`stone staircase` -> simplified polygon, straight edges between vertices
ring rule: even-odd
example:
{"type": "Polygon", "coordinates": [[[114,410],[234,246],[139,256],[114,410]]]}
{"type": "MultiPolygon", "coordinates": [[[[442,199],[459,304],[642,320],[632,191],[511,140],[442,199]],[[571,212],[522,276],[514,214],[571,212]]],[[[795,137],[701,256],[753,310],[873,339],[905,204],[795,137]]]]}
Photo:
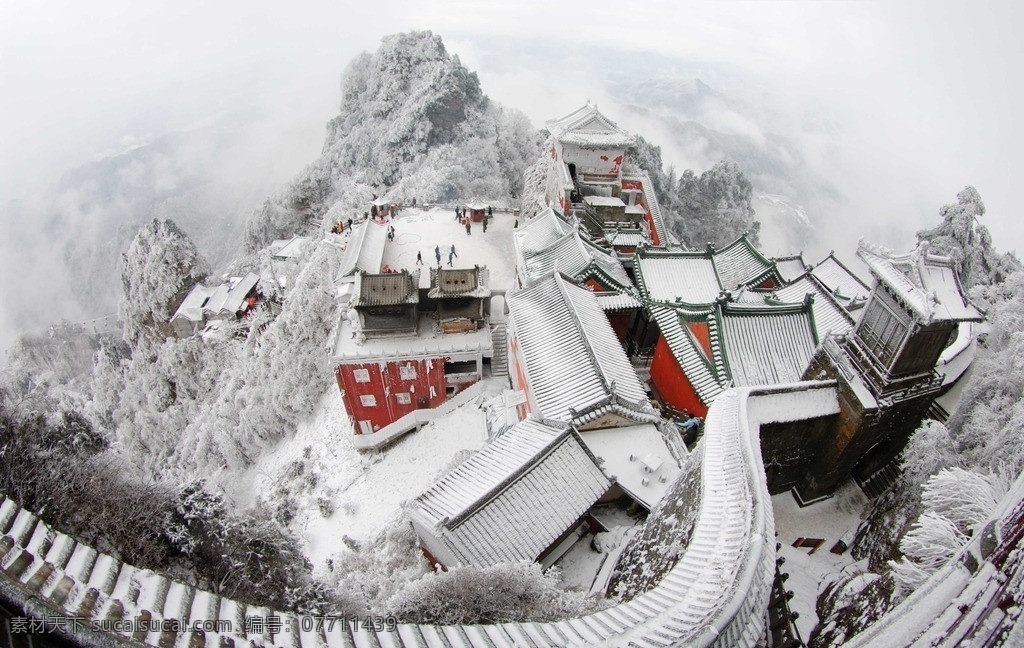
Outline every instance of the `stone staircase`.
{"type": "Polygon", "coordinates": [[[507,331],[505,322],[499,322],[491,324],[491,329],[493,356],[491,363],[491,376],[508,376],[507,331]]]}

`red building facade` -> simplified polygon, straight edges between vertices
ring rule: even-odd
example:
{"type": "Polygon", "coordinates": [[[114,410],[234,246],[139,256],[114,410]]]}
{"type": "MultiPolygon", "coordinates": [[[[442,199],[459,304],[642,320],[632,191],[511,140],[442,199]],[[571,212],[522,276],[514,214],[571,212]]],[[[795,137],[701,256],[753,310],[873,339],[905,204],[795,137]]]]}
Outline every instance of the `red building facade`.
{"type": "Polygon", "coordinates": [[[374,432],[416,409],[435,408],[444,402],[447,388],[444,369],[444,357],[437,358],[405,359],[390,358],[373,361],[356,362],[338,365],[336,369],[336,379],[347,409],[354,422],[358,434],[374,432]]]}

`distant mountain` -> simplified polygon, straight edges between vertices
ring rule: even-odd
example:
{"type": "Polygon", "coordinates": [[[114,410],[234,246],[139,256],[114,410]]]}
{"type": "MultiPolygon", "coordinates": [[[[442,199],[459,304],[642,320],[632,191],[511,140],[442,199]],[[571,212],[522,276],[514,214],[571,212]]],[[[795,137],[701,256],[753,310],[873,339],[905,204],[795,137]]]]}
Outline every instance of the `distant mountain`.
{"type": "Polygon", "coordinates": [[[339,114],[330,121],[322,155],[286,189],[265,203],[250,220],[246,240],[248,250],[257,250],[276,238],[328,225],[322,218],[331,208],[340,220],[365,211],[372,196],[384,196],[397,201],[448,202],[477,198],[496,204],[512,204],[521,193],[525,169],[539,156],[541,140],[525,114],[502,106],[484,96],[477,76],[446,50],[440,37],[428,32],[413,32],[385,37],[376,53],[359,55],[344,73],[339,114]]]}

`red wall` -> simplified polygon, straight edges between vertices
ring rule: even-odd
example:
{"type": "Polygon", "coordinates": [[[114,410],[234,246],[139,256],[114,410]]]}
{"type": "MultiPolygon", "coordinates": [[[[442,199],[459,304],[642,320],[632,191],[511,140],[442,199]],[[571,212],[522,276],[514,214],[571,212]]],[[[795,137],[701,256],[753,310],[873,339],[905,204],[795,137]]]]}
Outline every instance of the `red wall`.
{"type": "Polygon", "coordinates": [[[336,379],[348,412],[355,422],[356,434],[361,433],[359,421],[370,420],[375,431],[417,408],[434,408],[443,403],[446,395],[443,357],[429,359],[357,363],[339,365],[336,370],[336,379]],[[416,370],[416,377],[412,379],[401,379],[401,366],[412,365],[416,370]],[[354,372],[359,369],[365,369],[369,374],[369,382],[356,382],[354,372]],[[373,395],[376,400],[375,406],[364,406],[359,397],[363,395],[373,395]],[[409,393],[410,399],[409,404],[399,404],[397,397],[398,393],[409,393]],[[431,397],[431,386],[434,391],[431,397]]]}
{"type": "Polygon", "coordinates": [[[617,337],[620,342],[624,341],[628,332],[632,316],[632,311],[623,311],[619,312],[611,312],[606,314],[610,324],[617,337]]]}
{"type": "Polygon", "coordinates": [[[708,409],[699,397],[669,348],[663,335],[657,340],[650,370],[652,384],[665,402],[676,410],[684,410],[701,417],[705,417],[708,409]]]}
{"type": "Polygon", "coordinates": [[[709,330],[707,322],[688,322],[688,328],[701,345],[708,359],[712,358],[709,330]]]}

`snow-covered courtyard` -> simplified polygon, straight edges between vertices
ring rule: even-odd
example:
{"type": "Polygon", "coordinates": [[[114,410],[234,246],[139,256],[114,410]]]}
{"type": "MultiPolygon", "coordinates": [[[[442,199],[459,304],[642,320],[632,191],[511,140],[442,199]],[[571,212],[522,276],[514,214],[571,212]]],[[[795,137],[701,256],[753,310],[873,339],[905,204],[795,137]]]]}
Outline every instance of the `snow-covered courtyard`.
{"type": "MultiPolygon", "coordinates": [[[[453,261],[453,267],[487,266],[490,272],[491,288],[501,290],[511,288],[515,273],[515,257],[512,234],[517,218],[513,213],[495,211],[488,223],[487,232],[483,232],[483,223],[471,223],[471,234],[466,233],[465,227],[456,220],[454,210],[436,207],[426,210],[415,208],[403,208],[389,224],[395,227],[395,238],[386,244],[382,262],[391,269],[399,270],[403,269],[416,270],[416,252],[421,253],[424,267],[436,266],[435,246],[440,251],[442,264],[447,267],[450,249],[454,244],[457,256],[453,261]]],[[[420,288],[430,288],[429,271],[420,275],[420,288]]]]}
{"type": "Polygon", "coordinates": [[[867,568],[865,564],[854,560],[849,551],[839,555],[829,551],[842,536],[850,537],[861,521],[860,516],[869,502],[855,482],[850,479],[832,498],[801,508],[790,493],[776,494],[772,499],[778,543],[782,544],[777,555],[786,559],[780,570],[790,575],[785,588],[794,592],[794,596],[789,602],[791,610],[799,613],[796,625],[804,641],[808,640],[811,632],[818,622],[816,607],[818,595],[824,586],[836,579],[840,572],[867,568]],[[796,548],[791,545],[799,538],[820,538],[825,540],[824,544],[811,555],[808,547],[796,548]]]}

